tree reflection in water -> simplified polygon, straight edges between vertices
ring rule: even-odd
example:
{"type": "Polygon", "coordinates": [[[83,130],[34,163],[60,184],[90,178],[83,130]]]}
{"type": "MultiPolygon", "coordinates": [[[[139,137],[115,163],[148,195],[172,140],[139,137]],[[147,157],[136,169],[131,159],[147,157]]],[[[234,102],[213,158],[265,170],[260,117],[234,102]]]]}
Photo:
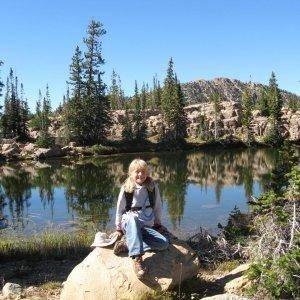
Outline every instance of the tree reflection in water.
{"type": "MultiPolygon", "coordinates": [[[[70,220],[73,214],[78,216],[81,224],[104,230],[114,220],[113,208],[115,208],[120,186],[127,176],[127,169],[130,161],[138,155],[121,155],[116,156],[88,159],[81,161],[56,160],[50,161],[46,164],[16,165],[5,165],[1,167],[0,178],[0,214],[8,214],[13,223],[21,222],[25,227],[32,200],[40,201],[44,210],[50,210],[50,221],[55,219],[55,214],[60,213],[54,210],[54,205],[57,201],[62,202],[66,201],[67,210],[65,214],[65,219],[70,220]],[[62,199],[56,197],[56,191],[61,191],[62,199]],[[34,190],[38,191],[39,199],[34,199],[35,195],[34,190]]],[[[264,190],[267,186],[267,172],[274,167],[276,163],[277,151],[273,149],[255,150],[247,149],[245,150],[227,150],[195,152],[184,152],[153,154],[143,154],[139,155],[149,163],[150,169],[150,174],[158,184],[161,191],[163,200],[167,206],[168,217],[174,229],[180,227],[182,218],[190,212],[185,211],[186,202],[189,201],[187,192],[189,185],[198,186],[206,188],[211,187],[215,190],[215,203],[222,203],[222,191],[224,187],[231,188],[242,185],[247,199],[252,195],[254,182],[258,182],[260,189],[264,190]]]]}
{"type": "Polygon", "coordinates": [[[157,162],[157,166],[153,169],[154,173],[154,177],[158,177],[155,173],[159,172],[159,185],[161,190],[162,198],[166,200],[168,205],[168,211],[174,229],[179,226],[184,213],[186,191],[188,183],[187,158],[187,154],[182,152],[169,155],[162,155],[158,157],[157,162]]]}
{"type": "Polygon", "coordinates": [[[23,227],[29,222],[28,217],[28,210],[30,206],[31,188],[30,178],[30,174],[25,171],[21,169],[16,169],[8,167],[6,168],[9,172],[6,173],[6,176],[1,176],[1,189],[3,194],[4,202],[7,201],[8,203],[9,214],[12,221],[13,226],[17,226],[19,223],[23,227]]]}
{"type": "Polygon", "coordinates": [[[60,171],[60,175],[63,180],[63,184],[65,188],[65,196],[69,207],[76,211],[79,215],[81,217],[88,222],[95,228],[99,227],[103,229],[105,228],[109,220],[109,209],[113,206],[114,196],[112,192],[112,187],[114,183],[114,176],[109,173],[108,165],[100,160],[97,165],[93,163],[79,164],[75,164],[67,167],[63,167],[60,171]]]}

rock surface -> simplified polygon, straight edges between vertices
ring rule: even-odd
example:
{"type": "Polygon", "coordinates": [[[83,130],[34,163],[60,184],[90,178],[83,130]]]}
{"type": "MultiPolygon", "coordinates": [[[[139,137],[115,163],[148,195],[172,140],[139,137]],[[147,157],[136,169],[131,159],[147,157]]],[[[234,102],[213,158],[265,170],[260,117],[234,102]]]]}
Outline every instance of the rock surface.
{"type": "Polygon", "coordinates": [[[63,155],[63,152],[60,147],[54,147],[52,148],[38,148],[34,153],[34,157],[38,159],[45,158],[54,157],[58,157],[63,155]]]}
{"type": "Polygon", "coordinates": [[[246,300],[249,298],[242,297],[237,295],[231,294],[230,294],[224,293],[226,294],[221,294],[208,297],[202,298],[200,299],[203,300],[246,300]]]}
{"type": "MultiPolygon", "coordinates": [[[[260,98],[261,89],[266,87],[265,85],[258,83],[251,82],[251,84],[236,79],[224,78],[220,78],[215,78],[211,80],[203,80],[205,79],[196,80],[181,84],[182,89],[186,102],[190,104],[193,103],[208,102],[211,98],[214,93],[219,93],[224,100],[231,101],[231,100],[238,101],[241,99],[243,91],[247,85],[255,98],[260,98]]],[[[297,97],[299,100],[299,97],[292,93],[282,90],[281,94],[284,101],[291,97],[297,97]]]]}
{"type": "MultiPolygon", "coordinates": [[[[241,121],[242,109],[240,103],[232,101],[223,101],[221,104],[221,111],[220,118],[218,121],[220,135],[230,135],[241,136],[243,133],[241,121]]],[[[212,103],[201,103],[187,106],[184,108],[187,118],[187,129],[188,137],[195,138],[198,136],[199,128],[199,116],[204,115],[209,126],[209,130],[212,135],[214,132],[214,112],[212,103]]],[[[293,141],[300,141],[300,111],[293,112],[285,106],[282,110],[282,123],[281,130],[284,137],[293,141]]],[[[164,125],[163,115],[156,110],[151,110],[147,109],[145,113],[145,120],[147,128],[147,136],[152,137],[162,132],[164,125]]],[[[258,110],[253,110],[253,119],[251,124],[252,130],[256,139],[262,139],[267,133],[270,127],[267,117],[262,116],[258,110]]],[[[122,132],[122,128],[121,122],[124,117],[124,110],[117,110],[112,112],[112,117],[113,123],[110,132],[111,137],[116,138],[121,138],[122,132]]],[[[129,117],[133,122],[134,118],[134,112],[132,109],[129,113],[129,117]]]]}
{"type": "Polygon", "coordinates": [[[217,279],[216,283],[220,285],[224,285],[224,290],[226,293],[239,294],[243,294],[250,284],[250,280],[244,275],[244,272],[249,268],[249,264],[242,264],[224,276],[217,279]]]}
{"type": "Polygon", "coordinates": [[[144,256],[144,261],[149,270],[146,278],[142,281],[138,280],[133,270],[133,263],[132,259],[126,256],[121,257],[114,255],[112,249],[102,248],[96,248],[78,265],[73,269],[64,285],[60,300],[88,299],[90,300],[111,299],[130,299],[137,298],[146,292],[154,289],[163,290],[167,290],[183,281],[196,275],[199,267],[199,263],[195,253],[184,243],[176,241],[168,247],[168,249],[157,253],[151,252],[147,252],[144,256]]]}
{"type": "Polygon", "coordinates": [[[22,289],[20,285],[13,283],[9,283],[9,282],[5,284],[2,290],[2,294],[4,298],[15,297],[16,297],[22,293],[22,289]]]}

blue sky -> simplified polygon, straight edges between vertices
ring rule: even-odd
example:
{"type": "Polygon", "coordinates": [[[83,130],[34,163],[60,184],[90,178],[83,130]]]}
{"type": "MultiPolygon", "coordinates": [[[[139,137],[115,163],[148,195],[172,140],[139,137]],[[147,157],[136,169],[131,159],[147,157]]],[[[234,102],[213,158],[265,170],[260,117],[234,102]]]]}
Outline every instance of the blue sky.
{"type": "Polygon", "coordinates": [[[133,93],[134,81],[151,83],[153,74],[157,73],[160,80],[164,78],[169,57],[173,57],[176,71],[181,82],[202,79],[212,79],[216,77],[227,77],[248,81],[251,77],[254,82],[267,83],[272,69],[276,73],[280,87],[295,93],[300,94],[300,1],[296,0],[277,1],[257,0],[225,0],[221,1],[191,0],[180,1],[170,0],[130,0],[126,1],[116,0],[59,0],[46,1],[30,0],[1,1],[0,12],[0,59],[4,61],[0,75],[4,82],[10,67],[13,67],[24,86],[30,107],[34,108],[39,89],[43,89],[49,83],[53,107],[57,106],[65,92],[71,58],[77,44],[84,50],[82,39],[86,34],[86,29],[90,20],[94,19],[102,22],[107,32],[103,40],[103,53],[106,63],[103,67],[105,74],[104,80],[108,85],[113,67],[120,75],[126,95],[133,93]]]}

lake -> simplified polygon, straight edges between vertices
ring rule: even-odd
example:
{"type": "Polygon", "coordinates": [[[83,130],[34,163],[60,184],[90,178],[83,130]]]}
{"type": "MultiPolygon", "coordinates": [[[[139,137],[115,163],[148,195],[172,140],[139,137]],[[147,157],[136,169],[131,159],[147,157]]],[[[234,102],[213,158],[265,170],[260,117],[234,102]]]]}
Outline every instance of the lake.
{"type": "Polygon", "coordinates": [[[78,228],[91,228],[105,230],[113,230],[116,204],[120,186],[125,179],[128,166],[132,159],[140,157],[146,160],[150,167],[150,174],[158,184],[163,200],[163,224],[176,233],[190,234],[202,227],[215,234],[218,230],[218,223],[225,225],[229,214],[235,207],[244,212],[248,211],[247,201],[251,195],[258,196],[266,189],[267,173],[276,166],[278,151],[274,149],[251,149],[229,150],[166,153],[132,154],[81,159],[68,159],[50,160],[43,162],[21,162],[2,165],[0,171],[0,215],[2,214],[10,227],[17,231],[28,233],[38,232],[49,227],[64,230],[74,230],[78,228]]]}

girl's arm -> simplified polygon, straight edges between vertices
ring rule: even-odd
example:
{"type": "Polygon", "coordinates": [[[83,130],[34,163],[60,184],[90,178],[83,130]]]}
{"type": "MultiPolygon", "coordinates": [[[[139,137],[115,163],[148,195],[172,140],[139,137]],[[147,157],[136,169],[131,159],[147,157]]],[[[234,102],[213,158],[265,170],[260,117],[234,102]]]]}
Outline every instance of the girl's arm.
{"type": "Polygon", "coordinates": [[[118,197],[116,213],[116,218],[115,223],[117,232],[118,231],[122,231],[121,224],[122,216],[125,211],[126,203],[125,195],[124,190],[124,186],[122,186],[120,190],[119,196],[118,197]]]}
{"type": "Polygon", "coordinates": [[[154,227],[158,227],[161,226],[162,214],[162,204],[160,192],[158,187],[155,183],[155,197],[154,214],[154,227]]]}

